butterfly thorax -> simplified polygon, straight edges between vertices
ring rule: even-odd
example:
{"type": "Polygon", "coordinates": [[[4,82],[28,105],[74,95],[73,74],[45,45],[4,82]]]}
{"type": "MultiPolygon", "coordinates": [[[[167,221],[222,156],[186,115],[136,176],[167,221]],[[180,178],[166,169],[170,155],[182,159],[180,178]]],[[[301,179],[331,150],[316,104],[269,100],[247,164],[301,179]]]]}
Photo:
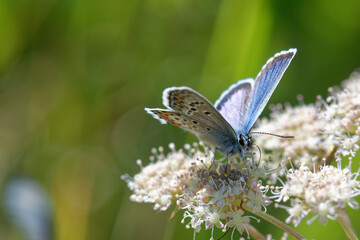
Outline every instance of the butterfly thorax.
{"type": "Polygon", "coordinates": [[[217,151],[218,150],[224,154],[227,158],[232,157],[236,157],[236,156],[240,157],[244,159],[246,154],[252,146],[253,142],[252,143],[252,138],[245,134],[240,134],[238,138],[233,141],[227,142],[227,143],[226,145],[225,143],[223,148],[219,147],[217,147],[217,151]]]}

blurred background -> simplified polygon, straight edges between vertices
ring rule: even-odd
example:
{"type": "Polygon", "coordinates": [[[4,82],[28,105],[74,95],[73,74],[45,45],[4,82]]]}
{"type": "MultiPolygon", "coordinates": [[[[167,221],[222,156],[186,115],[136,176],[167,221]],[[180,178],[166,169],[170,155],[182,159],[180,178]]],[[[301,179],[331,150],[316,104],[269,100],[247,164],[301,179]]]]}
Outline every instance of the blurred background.
{"type": "MultiPolygon", "coordinates": [[[[196,89],[213,102],[231,84],[242,78],[255,77],[267,59],[282,50],[296,47],[298,52],[272,97],[269,103],[297,103],[296,94],[303,94],[305,103],[312,103],[318,95],[326,96],[327,87],[338,84],[360,65],[360,2],[356,0],[343,2],[321,0],[317,1],[231,0],[216,1],[210,0],[134,0],[130,1],[68,0],[55,1],[47,0],[0,0],[0,194],[2,205],[0,216],[0,239],[177,239],[192,239],[193,232],[180,223],[181,214],[168,221],[171,211],[155,213],[150,204],[133,203],[128,199],[131,193],[120,177],[124,172],[133,175],[139,171],[136,160],[141,159],[147,164],[151,147],[166,146],[172,141],[179,147],[196,139],[178,128],[162,125],[144,112],[144,107],[162,107],[161,93],[165,87],[185,85],[196,89]]],[[[307,237],[315,239],[340,239],[345,237],[337,222],[329,221],[325,228],[316,221],[309,227],[304,221],[298,230],[307,237]]],[[[263,221],[258,228],[265,234],[270,233],[278,240],[283,233],[263,221]]],[[[348,209],[356,228],[360,219],[358,212],[348,209]]],[[[280,209],[268,209],[284,221],[287,215],[280,209]]],[[[209,239],[211,231],[203,231],[195,239],[209,239]]],[[[265,110],[262,116],[266,116],[269,111],[265,110]]]]}

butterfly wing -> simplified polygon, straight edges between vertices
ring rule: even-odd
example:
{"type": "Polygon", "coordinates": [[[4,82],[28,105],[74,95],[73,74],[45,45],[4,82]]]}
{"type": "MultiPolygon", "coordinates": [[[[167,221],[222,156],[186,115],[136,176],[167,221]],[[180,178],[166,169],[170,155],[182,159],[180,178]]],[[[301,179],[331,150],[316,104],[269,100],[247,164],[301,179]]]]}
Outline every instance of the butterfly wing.
{"type": "Polygon", "coordinates": [[[163,123],[168,123],[178,126],[195,134],[202,141],[217,148],[226,155],[234,151],[236,147],[237,137],[235,132],[229,124],[207,99],[193,89],[186,87],[172,87],[164,90],[163,95],[163,104],[170,110],[154,109],[147,109],[145,110],[163,123]]]}
{"type": "Polygon", "coordinates": [[[244,124],[240,130],[242,133],[247,134],[253,126],[256,121],[266,105],[284,73],[293,58],[296,53],[296,49],[290,49],[287,51],[283,51],[279,53],[275,54],[275,56],[269,59],[265,65],[262,68],[255,80],[252,92],[250,98],[249,106],[245,117],[244,124]]]}
{"type": "Polygon", "coordinates": [[[213,127],[209,122],[204,122],[198,119],[197,120],[177,111],[170,110],[166,109],[152,108],[145,108],[145,110],[155,118],[159,120],[161,123],[166,124],[177,126],[185,130],[189,131],[198,137],[203,142],[217,148],[219,150],[224,153],[227,153],[227,149],[231,149],[236,143],[236,137],[232,136],[225,135],[222,131],[218,129],[213,127]]]}
{"type": "Polygon", "coordinates": [[[214,107],[210,101],[209,101],[199,93],[192,89],[187,87],[172,87],[164,90],[163,95],[163,104],[167,107],[174,110],[182,113],[196,120],[202,121],[204,123],[224,133],[224,135],[237,136],[231,126],[224,118],[214,107]]]}
{"type": "Polygon", "coordinates": [[[221,95],[219,99],[215,102],[214,106],[220,113],[230,124],[235,131],[238,136],[241,132],[242,128],[245,124],[245,118],[248,107],[249,94],[250,96],[252,88],[254,83],[254,79],[247,79],[241,80],[236,83],[232,85],[225,91],[221,95]]]}

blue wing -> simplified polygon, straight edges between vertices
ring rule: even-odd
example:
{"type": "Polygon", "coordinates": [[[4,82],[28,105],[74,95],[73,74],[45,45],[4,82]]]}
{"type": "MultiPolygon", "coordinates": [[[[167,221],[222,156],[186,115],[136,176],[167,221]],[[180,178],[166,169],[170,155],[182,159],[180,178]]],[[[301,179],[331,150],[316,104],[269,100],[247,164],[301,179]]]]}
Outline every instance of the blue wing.
{"type": "Polygon", "coordinates": [[[227,121],[232,127],[238,136],[241,132],[242,128],[245,124],[245,118],[248,107],[249,96],[251,93],[252,87],[254,83],[254,80],[249,78],[249,79],[240,80],[236,83],[231,85],[227,90],[223,92],[219,99],[214,104],[215,107],[227,121]]]}
{"type": "Polygon", "coordinates": [[[239,131],[244,134],[247,134],[251,129],[266,105],[280,80],[291,61],[296,53],[297,49],[290,49],[287,51],[283,51],[279,53],[275,54],[275,56],[269,59],[265,65],[262,68],[255,80],[252,93],[251,94],[249,102],[249,106],[242,127],[239,128],[239,131]]]}

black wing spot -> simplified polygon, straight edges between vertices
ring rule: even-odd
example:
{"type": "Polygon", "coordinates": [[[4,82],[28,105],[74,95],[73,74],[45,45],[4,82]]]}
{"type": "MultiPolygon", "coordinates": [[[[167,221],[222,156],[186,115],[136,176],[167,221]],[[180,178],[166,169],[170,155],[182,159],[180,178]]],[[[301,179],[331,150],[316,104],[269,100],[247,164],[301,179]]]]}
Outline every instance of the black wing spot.
{"type": "Polygon", "coordinates": [[[204,114],[208,115],[212,114],[210,112],[206,111],[204,111],[204,114]]]}
{"type": "Polygon", "coordinates": [[[194,120],[192,121],[194,124],[198,124],[198,122],[194,120]]]}
{"type": "Polygon", "coordinates": [[[207,127],[206,128],[207,131],[211,131],[211,128],[207,127]]]}
{"type": "Polygon", "coordinates": [[[198,110],[195,108],[190,108],[190,110],[196,112],[198,110]]]}

